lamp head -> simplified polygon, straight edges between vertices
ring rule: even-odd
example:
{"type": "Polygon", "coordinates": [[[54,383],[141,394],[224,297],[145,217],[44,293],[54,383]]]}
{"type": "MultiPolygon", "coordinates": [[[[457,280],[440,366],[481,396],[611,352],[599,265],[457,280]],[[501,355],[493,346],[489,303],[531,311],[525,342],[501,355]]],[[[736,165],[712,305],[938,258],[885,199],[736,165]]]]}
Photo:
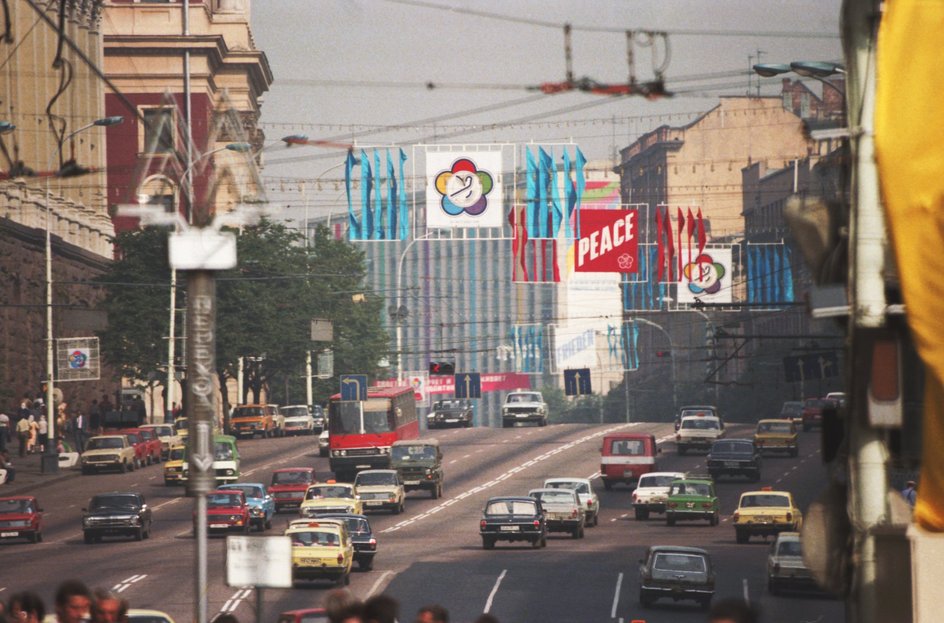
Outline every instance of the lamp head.
{"type": "Polygon", "coordinates": [[[124,120],[123,116],[118,115],[98,119],[93,122],[94,126],[111,126],[121,124],[124,120]]]}
{"type": "Polygon", "coordinates": [[[814,61],[798,61],[790,63],[790,68],[796,73],[801,76],[815,78],[825,78],[835,74],[845,74],[844,67],[840,64],[832,62],[814,61]]]}
{"type": "Polygon", "coordinates": [[[309,138],[307,135],[301,134],[294,134],[283,137],[281,140],[289,146],[293,145],[304,144],[308,142],[309,138]]]}
{"type": "Polygon", "coordinates": [[[17,127],[12,122],[6,121],[0,121],[0,134],[8,133],[13,131],[17,127]]]}
{"type": "Polygon", "coordinates": [[[774,63],[764,63],[760,64],[754,64],[753,67],[754,71],[759,75],[765,77],[771,77],[792,71],[790,65],[774,63]]]}
{"type": "Polygon", "coordinates": [[[244,142],[235,142],[226,145],[225,148],[227,150],[240,153],[245,153],[251,151],[252,147],[250,143],[244,142]]]}

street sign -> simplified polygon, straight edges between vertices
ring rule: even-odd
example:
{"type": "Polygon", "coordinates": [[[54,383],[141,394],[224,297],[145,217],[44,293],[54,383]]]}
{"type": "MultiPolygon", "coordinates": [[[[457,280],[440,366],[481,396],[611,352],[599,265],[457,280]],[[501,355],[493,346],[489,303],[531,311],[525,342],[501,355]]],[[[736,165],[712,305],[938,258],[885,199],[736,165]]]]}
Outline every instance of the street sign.
{"type": "Polygon", "coordinates": [[[257,537],[240,536],[228,536],[226,540],[226,584],[231,587],[292,588],[292,549],[291,538],[287,536],[257,537]]]}
{"type": "Polygon", "coordinates": [[[463,373],[455,374],[454,384],[455,390],[455,397],[460,399],[481,398],[481,374],[476,372],[474,373],[463,373]]]}
{"type": "Polygon", "coordinates": [[[827,351],[818,353],[812,353],[799,356],[789,356],[783,358],[784,373],[786,382],[799,382],[831,378],[839,375],[839,359],[836,351],[827,351]]]}
{"type": "Polygon", "coordinates": [[[580,395],[587,395],[592,394],[590,368],[582,368],[580,369],[570,369],[564,371],[565,394],[569,396],[580,395]]]}
{"type": "Polygon", "coordinates": [[[340,393],[342,401],[367,401],[367,375],[361,374],[348,374],[340,376],[340,393]]]}

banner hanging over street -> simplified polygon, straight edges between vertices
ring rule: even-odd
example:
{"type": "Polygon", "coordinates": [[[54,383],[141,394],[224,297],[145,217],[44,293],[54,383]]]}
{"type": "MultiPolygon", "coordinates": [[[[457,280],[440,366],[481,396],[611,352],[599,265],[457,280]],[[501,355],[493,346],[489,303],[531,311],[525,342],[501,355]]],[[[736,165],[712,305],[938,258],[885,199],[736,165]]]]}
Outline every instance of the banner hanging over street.
{"type": "Polygon", "coordinates": [[[607,272],[634,273],[638,271],[638,212],[634,209],[585,209],[579,213],[580,235],[574,255],[575,272],[607,272]]]}
{"type": "Polygon", "coordinates": [[[467,228],[502,227],[504,211],[502,185],[502,153],[498,151],[463,152],[459,151],[442,152],[426,151],[426,228],[467,228]]]}

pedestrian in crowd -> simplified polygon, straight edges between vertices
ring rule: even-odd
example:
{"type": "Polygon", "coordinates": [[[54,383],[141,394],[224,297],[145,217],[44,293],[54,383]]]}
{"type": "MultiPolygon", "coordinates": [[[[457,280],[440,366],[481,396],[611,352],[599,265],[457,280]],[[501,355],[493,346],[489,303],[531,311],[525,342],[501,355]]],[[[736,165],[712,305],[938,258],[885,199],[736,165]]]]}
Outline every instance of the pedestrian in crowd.
{"type": "Polygon", "coordinates": [[[438,604],[432,604],[421,607],[418,611],[416,619],[416,623],[449,623],[449,617],[447,609],[438,604]]]}
{"type": "Polygon", "coordinates": [[[39,452],[45,452],[48,437],[47,432],[47,417],[40,417],[37,422],[37,446],[39,452]]]}
{"type": "Polygon", "coordinates": [[[32,415],[25,417],[21,417],[16,426],[16,431],[19,443],[19,457],[25,457],[27,452],[28,446],[30,428],[29,419],[32,415]]]}
{"type": "Polygon", "coordinates": [[[362,618],[364,623],[397,623],[399,606],[398,602],[393,597],[382,594],[371,597],[364,602],[364,607],[362,618]]]}
{"type": "Polygon", "coordinates": [[[28,416],[31,411],[33,407],[33,400],[30,394],[26,393],[20,401],[19,414],[21,418],[28,416]]]}
{"type": "Polygon", "coordinates": [[[132,402],[132,410],[135,414],[137,419],[137,425],[140,426],[147,422],[147,409],[145,404],[140,395],[134,395],[132,402]]]}
{"type": "Polygon", "coordinates": [[[128,602],[120,597],[115,593],[109,590],[100,588],[96,590],[93,595],[93,601],[91,609],[92,619],[92,623],[123,623],[126,617],[128,608],[128,602]]]}
{"type": "Polygon", "coordinates": [[[910,480],[906,482],[906,487],[900,492],[904,498],[912,508],[915,506],[917,493],[916,486],[916,481],[910,480]]]}
{"type": "Polygon", "coordinates": [[[80,453],[84,451],[87,434],[87,418],[83,415],[81,411],[77,411],[72,421],[72,428],[75,451],[80,453]]]}
{"type": "Polygon", "coordinates": [[[27,454],[35,453],[38,434],[38,425],[35,417],[32,413],[28,418],[29,428],[29,436],[27,444],[27,454]]]}
{"type": "Polygon", "coordinates": [[[0,412],[0,450],[6,450],[9,439],[11,422],[9,416],[4,412],[0,412]]]}
{"type": "Polygon", "coordinates": [[[36,593],[29,591],[24,591],[11,596],[8,603],[8,620],[12,623],[42,623],[46,613],[44,604],[42,600],[36,593]]]}
{"type": "Polygon", "coordinates": [[[331,623],[362,623],[363,604],[348,589],[336,589],[329,592],[324,598],[323,605],[331,623]]]}
{"type": "Polygon", "coordinates": [[[85,623],[85,619],[89,618],[92,601],[92,594],[85,584],[77,580],[65,580],[59,586],[55,595],[55,607],[57,623],[85,623]]]}
{"type": "Polygon", "coordinates": [[[10,459],[9,454],[5,449],[0,452],[0,469],[6,470],[6,478],[5,483],[8,484],[12,483],[15,479],[16,471],[14,465],[10,459]]]}
{"type": "Polygon", "coordinates": [[[760,620],[758,611],[745,601],[740,599],[731,598],[721,600],[714,603],[710,609],[708,619],[709,623],[759,623],[760,620]]]}

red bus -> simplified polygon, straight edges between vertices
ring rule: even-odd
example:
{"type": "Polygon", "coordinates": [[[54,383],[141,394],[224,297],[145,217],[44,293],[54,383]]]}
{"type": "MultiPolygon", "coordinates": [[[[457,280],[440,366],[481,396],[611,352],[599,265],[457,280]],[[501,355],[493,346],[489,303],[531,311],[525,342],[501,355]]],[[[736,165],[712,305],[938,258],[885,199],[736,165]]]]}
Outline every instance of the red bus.
{"type": "Polygon", "coordinates": [[[359,469],[390,468],[390,446],[397,440],[418,438],[419,428],[414,391],[410,386],[368,388],[367,401],[341,401],[339,393],[331,397],[329,408],[329,447],[330,467],[340,481],[352,481],[359,469]]]}

